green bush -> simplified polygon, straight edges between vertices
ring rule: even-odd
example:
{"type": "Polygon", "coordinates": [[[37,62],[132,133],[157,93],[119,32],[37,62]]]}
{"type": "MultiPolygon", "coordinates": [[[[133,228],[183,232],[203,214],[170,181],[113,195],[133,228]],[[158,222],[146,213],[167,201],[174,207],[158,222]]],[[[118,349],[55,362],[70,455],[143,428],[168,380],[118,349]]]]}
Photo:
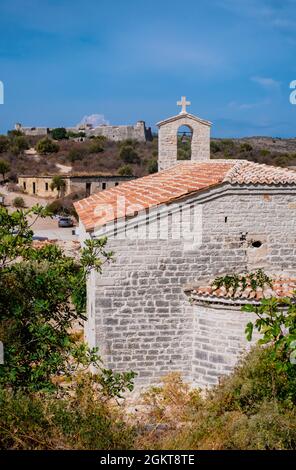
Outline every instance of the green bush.
{"type": "Polygon", "coordinates": [[[13,199],[13,206],[16,208],[24,208],[25,206],[25,202],[23,198],[19,196],[13,199]]]}
{"type": "Polygon", "coordinates": [[[149,174],[157,173],[158,169],[158,160],[154,158],[152,159],[148,162],[148,169],[147,167],[149,174]]]}
{"type": "Polygon", "coordinates": [[[5,175],[10,171],[10,167],[9,163],[5,160],[0,160],[0,173],[2,176],[3,180],[5,179],[5,175]]]}
{"type": "Polygon", "coordinates": [[[58,128],[56,128],[51,131],[51,137],[55,140],[61,140],[68,139],[68,135],[66,129],[62,127],[58,128]]]}
{"type": "Polygon", "coordinates": [[[79,137],[84,138],[86,136],[85,132],[81,131],[77,132],[69,131],[67,133],[67,137],[70,138],[81,138],[79,137]]]}
{"type": "Polygon", "coordinates": [[[222,150],[221,149],[221,148],[218,142],[214,141],[211,141],[210,144],[210,149],[212,153],[216,153],[222,150]]]}
{"type": "Polygon", "coordinates": [[[57,153],[59,150],[59,145],[51,140],[50,138],[46,137],[40,140],[39,140],[35,147],[36,151],[40,154],[43,155],[51,153],[57,153]]]}
{"type": "Polygon", "coordinates": [[[58,215],[66,215],[76,217],[74,218],[78,220],[78,215],[73,204],[73,200],[78,200],[85,196],[85,193],[71,193],[70,195],[56,199],[47,205],[47,209],[51,214],[58,215]]]}
{"type": "Polygon", "coordinates": [[[260,155],[263,156],[269,156],[271,154],[270,150],[266,149],[261,149],[260,151],[260,155]]]}
{"type": "Polygon", "coordinates": [[[17,135],[11,138],[9,145],[9,150],[13,155],[17,156],[23,153],[24,151],[25,150],[29,148],[28,142],[26,137],[22,135],[19,136],[17,135]]]}
{"type": "Polygon", "coordinates": [[[91,135],[89,139],[93,141],[100,142],[103,147],[104,145],[108,140],[106,136],[102,135],[91,135]]]}
{"type": "Polygon", "coordinates": [[[186,149],[187,148],[178,148],[177,155],[177,159],[180,160],[190,160],[191,156],[191,151],[186,149]]]}
{"type": "Polygon", "coordinates": [[[125,165],[123,165],[119,168],[118,173],[121,176],[133,176],[133,170],[131,166],[127,164],[125,165]]]}
{"type": "Polygon", "coordinates": [[[233,148],[234,147],[234,143],[233,140],[229,139],[223,139],[222,138],[221,143],[224,147],[229,147],[233,148]]]}
{"type": "Polygon", "coordinates": [[[253,149],[252,145],[251,145],[248,143],[242,143],[240,146],[240,152],[251,152],[253,149]]]}
{"type": "Polygon", "coordinates": [[[104,151],[104,147],[103,147],[101,139],[100,139],[94,138],[89,145],[88,149],[89,153],[93,154],[98,153],[100,153],[104,151]]]}
{"type": "Polygon", "coordinates": [[[283,154],[284,155],[279,155],[274,158],[273,162],[275,165],[284,167],[290,164],[290,159],[287,155],[283,154]]]}
{"type": "Polygon", "coordinates": [[[136,151],[133,146],[127,145],[129,146],[125,146],[121,147],[120,154],[120,158],[126,163],[140,163],[140,159],[137,152],[136,151]]]}
{"type": "Polygon", "coordinates": [[[2,135],[0,135],[0,153],[3,153],[7,151],[9,146],[9,142],[10,142],[8,138],[6,136],[2,135]]]}

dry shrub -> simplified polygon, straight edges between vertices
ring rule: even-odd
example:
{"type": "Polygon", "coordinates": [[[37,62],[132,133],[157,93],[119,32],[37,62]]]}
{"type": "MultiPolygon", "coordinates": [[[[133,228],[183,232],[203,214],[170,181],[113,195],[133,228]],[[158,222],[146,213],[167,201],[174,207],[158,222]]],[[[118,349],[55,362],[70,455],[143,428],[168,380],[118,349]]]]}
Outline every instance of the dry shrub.
{"type": "Polygon", "coordinates": [[[0,449],[32,450],[59,449],[104,449],[108,450],[121,449],[130,449],[133,443],[134,430],[124,422],[120,409],[116,403],[107,400],[93,387],[90,375],[84,374],[77,378],[77,382],[70,392],[61,396],[46,394],[28,394],[20,393],[14,394],[7,390],[0,390],[0,449]]]}
{"type": "Polygon", "coordinates": [[[244,358],[232,375],[223,379],[220,384],[201,396],[199,392],[190,390],[182,381],[179,376],[172,375],[166,379],[162,387],[152,389],[143,397],[149,410],[146,417],[153,426],[147,433],[143,432],[137,441],[136,447],[147,449],[236,449],[296,449],[296,368],[288,373],[277,371],[273,362],[270,349],[261,349],[257,348],[244,358]],[[159,424],[167,424],[162,428],[160,432],[159,424]]]}
{"type": "Polygon", "coordinates": [[[189,385],[183,382],[179,372],[173,372],[163,378],[163,385],[160,387],[153,387],[143,394],[143,402],[147,407],[147,414],[146,419],[153,423],[162,422],[171,425],[176,425],[183,421],[187,421],[193,409],[197,409],[202,400],[201,399],[199,390],[195,389],[195,390],[190,389],[189,385]]]}

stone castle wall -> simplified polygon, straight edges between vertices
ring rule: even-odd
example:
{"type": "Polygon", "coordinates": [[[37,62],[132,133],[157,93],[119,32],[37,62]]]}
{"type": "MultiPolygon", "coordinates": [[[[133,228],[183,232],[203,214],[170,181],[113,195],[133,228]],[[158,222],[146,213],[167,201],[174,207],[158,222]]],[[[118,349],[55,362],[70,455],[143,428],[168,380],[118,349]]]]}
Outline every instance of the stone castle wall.
{"type": "MultiPolygon", "coordinates": [[[[85,132],[87,137],[94,136],[104,136],[113,141],[122,141],[128,139],[136,140],[141,142],[145,142],[153,139],[151,128],[147,128],[144,121],[139,121],[134,125],[127,125],[117,126],[103,125],[96,127],[82,126],[70,127],[66,128],[67,131],[77,133],[81,131],[85,132]]],[[[38,127],[24,127],[20,124],[16,124],[15,129],[20,131],[29,136],[38,136],[43,137],[50,134],[51,129],[38,127]]]]}
{"type": "Polygon", "coordinates": [[[152,140],[152,136],[151,129],[146,127],[144,121],[139,121],[133,126],[110,126],[106,125],[97,127],[86,132],[87,136],[106,136],[109,140],[118,141],[129,139],[138,140],[136,141],[144,142],[148,140],[152,140]]]}
{"type": "Polygon", "coordinates": [[[182,239],[174,238],[180,224],[170,219],[170,239],[160,239],[163,222],[160,216],[158,231],[153,239],[143,240],[141,236],[126,240],[109,238],[108,249],[115,251],[115,263],[105,266],[102,275],[92,273],[88,286],[88,319],[85,329],[86,338],[90,344],[98,346],[107,367],[120,371],[133,370],[139,373],[135,384],[144,385],[159,383],[161,377],[171,371],[180,371],[188,382],[204,385],[212,385],[219,375],[229,372],[245,344],[241,333],[245,320],[234,321],[232,315],[222,310],[212,317],[211,311],[201,310],[200,317],[196,307],[190,306],[183,287],[204,278],[211,279],[219,274],[228,272],[247,272],[262,266],[267,272],[288,269],[295,272],[296,264],[296,217],[295,190],[280,188],[268,189],[268,196],[263,187],[243,188],[232,188],[220,190],[209,191],[207,196],[196,196],[194,200],[188,198],[187,205],[202,204],[202,245],[195,246],[182,239]],[[215,351],[207,350],[205,344],[212,348],[215,341],[218,345],[215,351]],[[220,345],[216,342],[219,332],[224,335],[220,345]],[[253,246],[254,240],[263,244],[258,249],[253,246]],[[232,335],[235,339],[231,351],[230,340],[232,335]],[[221,322],[220,330],[216,322],[221,322]]]}

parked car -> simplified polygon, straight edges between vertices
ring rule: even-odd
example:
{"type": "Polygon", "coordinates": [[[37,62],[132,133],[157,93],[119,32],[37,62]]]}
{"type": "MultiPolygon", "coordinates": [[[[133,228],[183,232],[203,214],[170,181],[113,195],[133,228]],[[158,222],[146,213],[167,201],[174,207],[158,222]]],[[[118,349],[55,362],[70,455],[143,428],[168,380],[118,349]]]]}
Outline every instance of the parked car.
{"type": "Polygon", "coordinates": [[[73,221],[70,217],[60,217],[58,222],[58,226],[61,227],[72,227],[74,226],[73,221]]]}

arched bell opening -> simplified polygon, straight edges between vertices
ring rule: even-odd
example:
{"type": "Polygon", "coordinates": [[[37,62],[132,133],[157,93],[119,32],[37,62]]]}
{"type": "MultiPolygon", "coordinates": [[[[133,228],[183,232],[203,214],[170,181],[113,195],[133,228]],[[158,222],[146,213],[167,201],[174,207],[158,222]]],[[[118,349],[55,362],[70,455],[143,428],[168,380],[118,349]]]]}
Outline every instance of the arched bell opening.
{"type": "Polygon", "coordinates": [[[193,133],[193,129],[189,126],[185,125],[181,126],[180,126],[177,132],[177,160],[191,160],[192,151],[191,146],[193,133]]]}

